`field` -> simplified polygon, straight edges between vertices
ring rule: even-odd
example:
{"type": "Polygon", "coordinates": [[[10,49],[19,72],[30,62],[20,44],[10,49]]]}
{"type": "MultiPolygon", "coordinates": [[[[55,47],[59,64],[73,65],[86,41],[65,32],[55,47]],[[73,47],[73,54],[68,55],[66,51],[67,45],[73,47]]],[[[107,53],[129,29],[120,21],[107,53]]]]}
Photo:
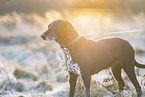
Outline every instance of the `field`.
{"type": "MultiPolygon", "coordinates": [[[[39,36],[47,29],[47,25],[51,22],[56,19],[65,19],[70,21],[74,26],[80,34],[97,34],[92,36],[88,36],[88,39],[95,40],[106,37],[111,37],[115,36],[124,38],[130,42],[136,52],[136,60],[141,63],[145,63],[145,31],[132,32],[128,33],[114,34],[109,35],[103,34],[113,32],[133,30],[140,30],[145,29],[145,14],[143,13],[134,14],[130,12],[121,12],[106,10],[84,9],[78,10],[74,9],[72,10],[48,10],[43,17],[41,14],[41,16],[36,13],[26,14],[13,12],[13,13],[0,16],[0,95],[3,97],[68,97],[69,90],[68,73],[65,66],[65,62],[63,53],[59,46],[55,41],[47,42],[43,41],[39,36]]],[[[91,93],[92,97],[136,97],[136,92],[132,84],[124,72],[122,75],[126,85],[125,90],[121,93],[118,92],[117,82],[114,80],[109,68],[104,70],[97,74],[92,76],[91,87],[91,93]]],[[[136,68],[136,72],[137,78],[142,88],[143,92],[143,96],[145,96],[145,70],[136,68]]],[[[78,97],[84,97],[83,86],[82,80],[78,79],[75,96],[78,97]]]]}

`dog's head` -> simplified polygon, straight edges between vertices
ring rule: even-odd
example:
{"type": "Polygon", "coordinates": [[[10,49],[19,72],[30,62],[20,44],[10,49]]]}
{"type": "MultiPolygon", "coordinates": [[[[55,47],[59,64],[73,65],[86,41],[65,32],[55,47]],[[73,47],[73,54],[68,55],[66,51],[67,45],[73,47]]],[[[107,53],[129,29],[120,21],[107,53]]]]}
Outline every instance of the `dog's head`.
{"type": "Polygon", "coordinates": [[[71,41],[78,36],[78,34],[76,30],[74,28],[70,22],[63,20],[56,20],[54,21],[48,25],[48,30],[41,35],[42,39],[48,41],[54,40],[59,43],[59,44],[64,45],[71,41]]]}

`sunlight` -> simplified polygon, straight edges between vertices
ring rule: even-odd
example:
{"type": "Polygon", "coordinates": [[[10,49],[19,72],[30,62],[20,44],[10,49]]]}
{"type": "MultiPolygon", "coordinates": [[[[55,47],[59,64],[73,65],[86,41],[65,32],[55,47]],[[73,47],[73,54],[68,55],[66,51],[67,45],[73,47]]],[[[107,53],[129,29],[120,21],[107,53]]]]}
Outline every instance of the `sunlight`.
{"type": "MultiPolygon", "coordinates": [[[[135,56],[138,62],[145,63],[145,30],[141,31],[143,29],[145,29],[145,0],[140,0],[140,2],[137,0],[0,0],[0,79],[0,95],[3,97],[69,97],[69,73],[67,68],[71,69],[71,71],[75,72],[74,68],[80,64],[70,65],[74,62],[75,64],[75,60],[83,62],[82,68],[77,68],[77,73],[81,76],[80,72],[86,65],[83,61],[87,59],[91,60],[92,57],[94,61],[101,60],[98,67],[102,67],[101,61],[107,61],[107,59],[100,58],[100,55],[102,55],[102,51],[97,53],[96,58],[90,55],[94,53],[98,49],[94,49],[95,45],[88,42],[84,45],[90,50],[85,52],[85,47],[81,47],[83,44],[83,37],[81,44],[77,46],[77,42],[74,48],[78,47],[76,51],[70,48],[70,53],[66,59],[68,59],[67,63],[69,64],[67,67],[65,57],[61,45],[55,41],[44,41],[41,36],[44,31],[48,30],[48,24],[58,19],[63,19],[69,21],[80,35],[84,35],[89,34],[86,38],[90,40],[99,40],[104,38],[115,37],[119,37],[123,38],[129,42],[133,46],[136,56],[135,56]],[[84,56],[84,60],[80,60],[79,56],[84,56]],[[71,54],[73,56],[73,52],[75,56],[73,57],[71,59],[70,54],[71,54]],[[92,50],[94,52],[88,52],[92,50]],[[73,62],[71,61],[74,58],[73,62]]],[[[135,89],[131,83],[131,82],[124,72],[122,72],[122,76],[124,80],[126,85],[125,90],[126,92],[119,93],[117,84],[114,79],[110,71],[111,67],[110,69],[104,70],[93,76],[91,82],[91,97],[112,97],[116,96],[121,97],[136,97],[135,89]]],[[[74,39],[69,39],[73,27],[67,29],[61,30],[61,27],[67,26],[64,21],[64,25],[57,25],[59,33],[60,34],[66,31],[68,37],[64,37],[64,33],[61,37],[62,39],[71,40],[65,45],[76,42],[81,37],[77,37],[74,39]]],[[[143,97],[145,97],[145,70],[141,69],[135,68],[138,80],[142,88],[143,92],[143,97]]],[[[76,86],[75,97],[84,97],[84,86],[83,81],[79,78],[76,86]]],[[[110,45],[107,43],[99,42],[102,43],[104,51],[109,52],[110,50],[110,45]],[[106,44],[109,49],[104,48],[106,44]]],[[[123,46],[122,49],[119,43],[114,46],[120,46],[117,50],[122,50],[119,52],[123,52],[123,46]]],[[[112,54],[110,53],[111,56],[115,56],[112,49],[112,54]]],[[[55,33],[55,38],[59,35],[55,33]]],[[[110,43],[114,44],[116,41],[110,43]]],[[[99,48],[100,46],[97,44],[99,48]]]]}
{"type": "MultiPolygon", "coordinates": [[[[102,34],[105,33],[116,32],[121,31],[125,31],[133,29],[139,29],[140,25],[138,26],[134,26],[137,28],[131,28],[137,23],[133,23],[132,26],[128,26],[128,22],[134,22],[130,19],[119,21],[119,18],[116,17],[114,18],[115,15],[121,15],[121,13],[117,13],[107,9],[103,10],[99,9],[89,9],[85,8],[87,9],[73,9],[65,10],[67,9],[60,11],[62,12],[55,10],[50,10],[46,12],[45,17],[46,20],[48,20],[43,23],[46,23],[48,26],[48,24],[56,19],[64,19],[70,21],[75,28],[78,32],[79,33],[83,35],[86,34],[98,34],[98,36],[92,36],[88,38],[90,39],[95,39],[95,37],[102,37],[102,34]],[[125,22],[127,23],[124,23],[125,22]]],[[[136,22],[137,20],[133,21],[136,22]]]]}

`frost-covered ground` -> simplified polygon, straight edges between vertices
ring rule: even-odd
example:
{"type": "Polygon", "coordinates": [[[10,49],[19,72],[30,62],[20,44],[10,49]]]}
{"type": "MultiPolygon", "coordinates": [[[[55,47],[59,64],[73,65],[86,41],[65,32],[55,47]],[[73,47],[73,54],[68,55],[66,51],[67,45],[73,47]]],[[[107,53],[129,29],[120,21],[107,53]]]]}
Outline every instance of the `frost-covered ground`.
{"type": "MultiPolygon", "coordinates": [[[[145,23],[145,19],[144,12],[136,15],[130,14],[126,15],[119,13],[101,12],[87,11],[85,12],[81,10],[80,11],[76,10],[71,11],[65,10],[61,12],[54,10],[49,10],[43,17],[36,14],[37,13],[27,14],[20,14],[13,12],[11,15],[9,14],[0,17],[0,95],[3,97],[68,97],[69,90],[68,73],[66,69],[62,51],[57,43],[53,42],[46,42],[41,40],[40,35],[47,29],[47,25],[52,21],[60,18],[69,20],[75,27],[80,34],[96,33],[100,36],[89,36],[88,39],[99,39],[103,37],[109,37],[108,35],[103,36],[102,32],[103,33],[118,31],[133,30],[140,29],[144,29],[145,23]]],[[[134,87],[124,73],[122,75],[125,81],[126,85],[125,89],[122,94],[118,92],[118,87],[116,82],[113,78],[109,68],[97,74],[92,76],[91,93],[92,97],[111,97],[115,96],[122,97],[135,97],[136,93],[134,87]]],[[[112,36],[119,36],[124,38],[128,40],[132,45],[136,51],[136,59],[141,63],[145,63],[145,31],[141,31],[143,32],[109,35],[112,36]]],[[[143,91],[143,95],[145,96],[145,70],[136,68],[137,78],[141,86],[143,91]]],[[[78,97],[84,97],[83,85],[81,79],[78,79],[75,96],[78,97]]]]}

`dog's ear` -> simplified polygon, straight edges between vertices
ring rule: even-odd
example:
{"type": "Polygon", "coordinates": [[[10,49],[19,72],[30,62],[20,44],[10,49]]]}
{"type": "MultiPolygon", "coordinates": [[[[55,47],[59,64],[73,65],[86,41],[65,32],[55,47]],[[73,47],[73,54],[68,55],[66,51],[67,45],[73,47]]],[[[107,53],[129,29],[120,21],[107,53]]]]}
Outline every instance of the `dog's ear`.
{"type": "Polygon", "coordinates": [[[66,35],[68,39],[71,39],[72,37],[73,36],[69,34],[74,30],[74,29],[72,25],[72,24],[67,21],[65,22],[66,30],[66,35]]]}

